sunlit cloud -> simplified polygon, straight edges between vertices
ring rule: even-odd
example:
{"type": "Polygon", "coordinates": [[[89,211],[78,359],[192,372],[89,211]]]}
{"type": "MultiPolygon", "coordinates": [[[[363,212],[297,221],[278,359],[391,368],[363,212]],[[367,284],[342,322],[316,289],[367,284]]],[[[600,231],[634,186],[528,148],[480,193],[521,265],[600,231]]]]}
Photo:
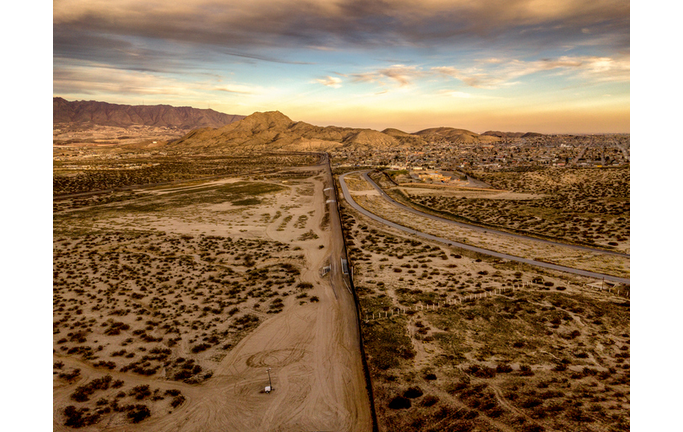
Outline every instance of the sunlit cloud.
{"type": "Polygon", "coordinates": [[[63,66],[55,70],[53,76],[53,85],[55,94],[87,94],[108,93],[136,95],[195,96],[203,98],[207,94],[215,91],[245,95],[251,95],[263,93],[262,88],[238,84],[230,84],[216,85],[220,77],[199,76],[189,82],[186,77],[181,79],[166,75],[144,71],[135,71],[112,68],[106,65],[82,62],[67,66],[63,66]]]}
{"type": "MultiPolygon", "coordinates": [[[[433,72],[457,79],[472,87],[494,89],[502,86],[515,84],[520,78],[541,72],[556,71],[577,73],[581,77],[594,81],[629,81],[630,59],[615,59],[604,57],[573,57],[563,56],[555,59],[546,59],[531,61],[512,60],[505,62],[496,60],[496,67],[474,67],[466,69],[458,69],[450,66],[432,67],[433,72]]],[[[485,64],[495,63],[488,59],[481,62],[485,64]]]]}
{"type": "MultiPolygon", "coordinates": [[[[240,3],[233,0],[189,0],[174,3],[162,0],[57,0],[53,1],[53,86],[55,95],[89,95],[101,101],[112,95],[139,97],[157,95],[172,104],[175,99],[183,103],[225,100],[225,107],[240,106],[245,110],[269,110],[295,108],[303,115],[326,101],[330,112],[342,106],[360,122],[368,121],[357,107],[373,103],[373,118],[382,118],[382,112],[404,109],[412,111],[417,107],[437,118],[447,118],[457,104],[452,98],[475,101],[484,114],[498,109],[497,103],[535,105],[549,94],[560,99],[581,92],[581,97],[612,101],[611,110],[628,120],[630,69],[630,3],[625,0],[480,0],[252,0],[240,3]]],[[[566,107],[565,100],[552,101],[566,107]]]]}
{"type": "Polygon", "coordinates": [[[441,93],[444,95],[449,96],[457,98],[461,98],[468,99],[473,97],[472,94],[466,93],[467,92],[455,91],[445,91],[441,93]]]}
{"type": "Polygon", "coordinates": [[[410,85],[413,79],[422,77],[426,74],[416,66],[394,65],[393,66],[369,72],[352,74],[353,80],[355,82],[365,82],[378,83],[382,85],[387,85],[391,82],[397,84],[401,87],[410,85]]]}
{"type": "Polygon", "coordinates": [[[322,79],[315,79],[314,81],[328,87],[336,88],[340,88],[342,86],[342,82],[341,78],[328,76],[322,79]]]}
{"type": "Polygon", "coordinates": [[[246,94],[252,94],[256,93],[255,89],[248,86],[240,85],[224,85],[226,86],[221,86],[214,88],[216,90],[229,93],[246,94]]]}
{"type": "Polygon", "coordinates": [[[60,0],[53,3],[53,19],[55,27],[68,27],[96,32],[227,46],[234,48],[298,46],[337,48],[347,45],[364,46],[431,46],[480,38],[487,40],[500,37],[504,43],[521,35],[539,39],[526,42],[537,44],[561,43],[590,34],[619,31],[628,33],[630,8],[629,2],[620,0],[529,0],[473,2],[469,0],[429,1],[414,2],[405,0],[255,0],[238,3],[226,0],[189,0],[178,3],[170,3],[164,0],[147,0],[143,3],[137,0],[60,0]]]}

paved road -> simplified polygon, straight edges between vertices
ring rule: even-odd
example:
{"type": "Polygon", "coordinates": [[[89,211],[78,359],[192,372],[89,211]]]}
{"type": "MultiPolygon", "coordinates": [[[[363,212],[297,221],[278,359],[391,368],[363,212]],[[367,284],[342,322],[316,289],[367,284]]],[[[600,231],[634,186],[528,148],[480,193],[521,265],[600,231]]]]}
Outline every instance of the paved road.
{"type": "Polygon", "coordinates": [[[385,193],[369,176],[368,171],[364,171],[363,174],[364,179],[378,191],[382,197],[394,205],[404,210],[420,216],[466,228],[485,233],[494,233],[520,239],[536,241],[541,243],[560,246],[588,252],[628,257],[630,255],[615,251],[611,251],[583,246],[564,243],[518,234],[508,232],[455,221],[426,213],[420,211],[400,203],[396,201],[385,193]]]}
{"type": "MultiPolygon", "coordinates": [[[[619,283],[630,284],[630,279],[624,278],[558,265],[510,255],[466,244],[453,241],[419,231],[394,223],[364,209],[354,201],[349,192],[344,179],[345,176],[353,173],[347,173],[340,176],[339,179],[344,198],[355,210],[372,219],[383,224],[426,239],[447,244],[451,246],[499,258],[528,264],[548,269],[561,271],[578,275],[615,282],[619,283]]],[[[422,216],[430,217],[432,216],[412,210],[422,216]]]]}

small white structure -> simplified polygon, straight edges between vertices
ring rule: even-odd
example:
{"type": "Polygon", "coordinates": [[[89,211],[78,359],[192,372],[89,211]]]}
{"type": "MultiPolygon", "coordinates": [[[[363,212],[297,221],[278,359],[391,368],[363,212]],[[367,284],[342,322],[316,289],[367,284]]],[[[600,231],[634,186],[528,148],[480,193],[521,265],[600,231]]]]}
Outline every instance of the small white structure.
{"type": "Polygon", "coordinates": [[[265,393],[268,394],[272,391],[273,391],[272,383],[270,375],[270,372],[271,368],[268,368],[267,370],[269,382],[269,385],[265,387],[265,393]]]}

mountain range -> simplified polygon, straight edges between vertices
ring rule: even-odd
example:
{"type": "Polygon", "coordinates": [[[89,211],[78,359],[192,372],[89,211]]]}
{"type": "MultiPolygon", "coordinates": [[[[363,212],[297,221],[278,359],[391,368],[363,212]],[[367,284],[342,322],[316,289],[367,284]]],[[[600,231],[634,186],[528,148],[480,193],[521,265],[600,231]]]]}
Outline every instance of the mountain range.
{"type": "Polygon", "coordinates": [[[271,151],[323,151],[337,147],[362,148],[417,147],[433,142],[445,141],[455,143],[486,143],[498,141],[500,137],[483,135],[468,130],[446,127],[425,129],[415,133],[409,133],[394,129],[386,129],[382,132],[370,129],[349,128],[333,126],[321,127],[302,122],[295,122],[279,111],[257,112],[240,121],[218,128],[203,128],[192,131],[180,139],[170,142],[169,146],[178,150],[187,149],[233,152],[238,151],[254,152],[271,151]]]}
{"type": "Polygon", "coordinates": [[[246,116],[225,114],[209,109],[200,109],[188,107],[175,107],[168,105],[122,105],[96,101],[68,101],[60,97],[53,97],[53,124],[90,124],[107,126],[128,127],[135,125],[166,127],[172,127],[185,130],[206,127],[218,128],[242,119],[246,116]]]}
{"type": "Polygon", "coordinates": [[[188,107],[175,107],[167,105],[121,105],[95,101],[68,101],[60,97],[53,97],[53,125],[85,126],[94,125],[123,127],[140,126],[169,127],[177,130],[178,135],[185,133],[180,139],[171,140],[167,145],[179,151],[208,151],[222,153],[233,153],[275,151],[323,151],[339,147],[358,149],[389,148],[418,148],[428,144],[441,142],[452,143],[483,144],[496,142],[502,139],[525,137],[533,133],[522,133],[490,131],[480,134],[468,130],[449,127],[428,128],[411,134],[391,127],[382,131],[367,129],[330,126],[323,127],[295,121],[278,111],[257,112],[248,116],[223,114],[210,109],[199,109],[188,107]]]}

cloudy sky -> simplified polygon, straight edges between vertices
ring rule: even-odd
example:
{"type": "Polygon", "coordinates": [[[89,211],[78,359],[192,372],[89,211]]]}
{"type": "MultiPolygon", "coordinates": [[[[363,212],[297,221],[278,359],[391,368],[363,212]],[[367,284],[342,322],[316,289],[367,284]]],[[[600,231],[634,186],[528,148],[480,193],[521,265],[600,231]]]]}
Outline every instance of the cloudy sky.
{"type": "Polygon", "coordinates": [[[279,110],[293,119],[317,124],[376,128],[394,127],[410,132],[437,126],[461,127],[478,132],[493,130],[574,133],[630,132],[630,9],[629,0],[257,0],[187,0],[180,2],[156,0],[53,0],[53,94],[71,100],[96,100],[128,104],[167,104],[212,109],[231,114],[249,114],[256,111],[279,110]]]}

